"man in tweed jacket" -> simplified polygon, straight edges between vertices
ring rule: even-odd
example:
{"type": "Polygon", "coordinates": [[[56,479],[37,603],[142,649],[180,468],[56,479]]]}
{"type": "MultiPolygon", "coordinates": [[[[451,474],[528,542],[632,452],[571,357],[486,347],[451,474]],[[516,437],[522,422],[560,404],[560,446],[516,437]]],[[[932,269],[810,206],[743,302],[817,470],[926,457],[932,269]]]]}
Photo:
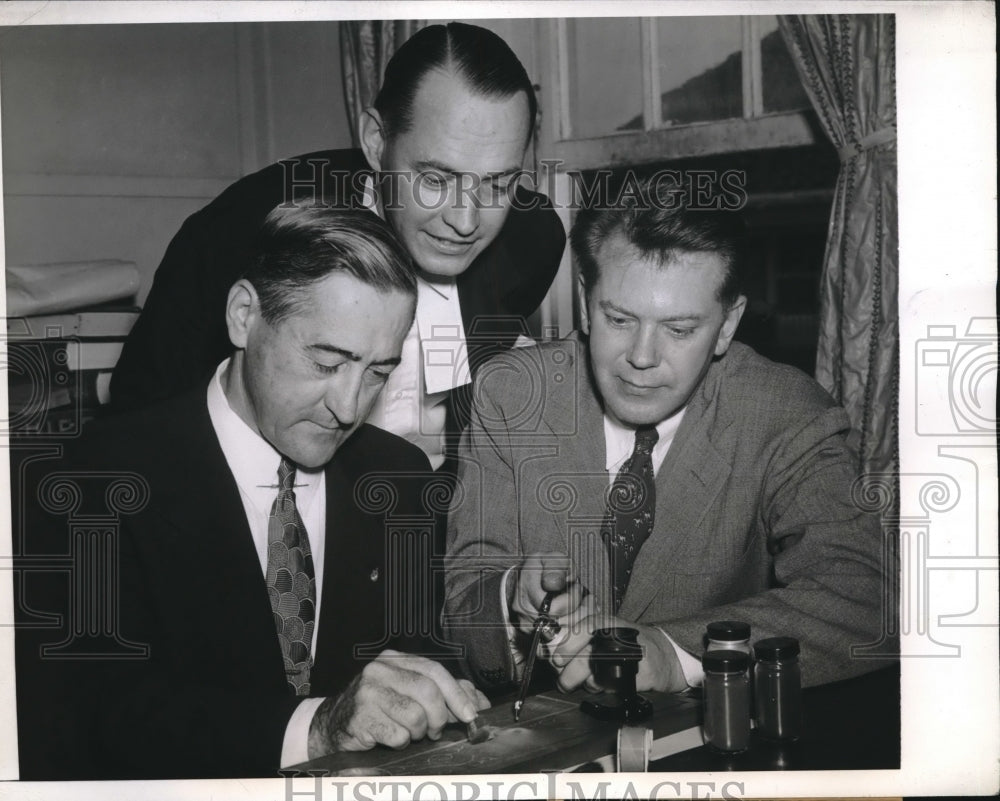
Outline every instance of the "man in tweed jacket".
{"type": "Polygon", "coordinates": [[[497,686],[517,677],[528,633],[546,590],[562,590],[551,606],[564,631],[542,653],[559,674],[560,688],[596,687],[589,665],[590,632],[609,624],[638,628],[643,654],[637,688],[676,691],[700,683],[703,636],[710,621],[741,620],[751,624],[753,640],[782,634],[799,639],[804,684],[820,684],[879,667],[853,647],[874,644],[883,637],[883,546],[879,522],[851,501],[857,465],[847,416],[815,382],[795,369],[770,362],[732,339],[746,303],[738,284],[739,223],[730,212],[691,211],[649,185],[620,207],[581,212],[571,237],[581,272],[582,335],[501,355],[483,368],[476,381],[471,425],[461,442],[459,484],[449,516],[445,620],[453,639],[465,645],[473,678],[481,687],[497,686]],[[656,494],[649,538],[639,542],[627,584],[615,588],[608,563],[617,556],[609,543],[609,488],[635,444],[637,430],[657,429],[651,456],[656,494]]]}

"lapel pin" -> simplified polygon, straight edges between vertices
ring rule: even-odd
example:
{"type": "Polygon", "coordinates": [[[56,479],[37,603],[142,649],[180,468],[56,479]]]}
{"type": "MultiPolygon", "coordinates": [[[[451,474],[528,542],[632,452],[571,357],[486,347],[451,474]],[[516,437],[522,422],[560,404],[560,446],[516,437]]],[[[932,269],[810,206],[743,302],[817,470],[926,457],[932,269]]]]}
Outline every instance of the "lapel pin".
{"type": "Polygon", "coordinates": [[[369,578],[372,582],[376,582],[379,578],[380,573],[379,568],[376,567],[371,570],[369,578]]]}

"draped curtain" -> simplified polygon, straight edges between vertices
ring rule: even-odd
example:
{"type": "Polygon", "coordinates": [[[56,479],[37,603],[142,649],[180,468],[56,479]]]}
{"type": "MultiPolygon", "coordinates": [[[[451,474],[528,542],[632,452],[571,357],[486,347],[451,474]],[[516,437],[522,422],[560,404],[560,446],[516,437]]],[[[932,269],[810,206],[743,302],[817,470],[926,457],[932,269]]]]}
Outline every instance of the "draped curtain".
{"type": "Polygon", "coordinates": [[[815,378],[845,407],[859,436],[860,471],[868,473],[898,473],[898,367],[899,353],[897,304],[898,266],[895,53],[894,16],[887,15],[779,15],[779,24],[802,81],[827,136],[839,150],[841,167],[835,191],[821,280],[820,329],[815,378]]]}
{"type": "Polygon", "coordinates": [[[352,136],[355,146],[359,145],[358,134],[356,122],[364,110],[372,105],[381,84],[386,65],[397,48],[423,26],[424,22],[408,20],[404,21],[385,20],[381,21],[342,21],[339,25],[344,93],[348,117],[352,122],[352,136]]]}

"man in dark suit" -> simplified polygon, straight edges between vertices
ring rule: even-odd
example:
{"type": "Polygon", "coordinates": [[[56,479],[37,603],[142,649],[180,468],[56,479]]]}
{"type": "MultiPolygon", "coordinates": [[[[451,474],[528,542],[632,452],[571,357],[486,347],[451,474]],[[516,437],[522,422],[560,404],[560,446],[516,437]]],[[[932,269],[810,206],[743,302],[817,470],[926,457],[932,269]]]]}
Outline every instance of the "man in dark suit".
{"type": "Polygon", "coordinates": [[[23,612],[62,615],[64,643],[56,631],[25,628],[19,635],[19,726],[23,778],[129,778],[276,775],[278,768],[338,750],[398,747],[425,736],[435,738],[449,721],[469,721],[487,701],[465,680],[457,681],[432,654],[432,631],[389,631],[399,586],[428,582],[427,566],[405,561],[406,549],[392,546],[395,519],[430,534],[434,518],[422,499],[431,471],[421,450],[362,421],[395,365],[415,311],[416,283],[408,257],[386,224],[368,211],[278,208],[267,219],[245,274],[229,291],[223,317],[234,350],[199,387],[148,408],[100,421],[88,430],[59,471],[45,470],[26,494],[42,506],[29,520],[29,535],[51,537],[25,553],[75,553],[71,575],[25,575],[23,612]],[[118,517],[104,562],[77,538],[76,523],[85,519],[83,538],[94,537],[110,514],[118,517]]]}
{"type": "Polygon", "coordinates": [[[322,151],[286,160],[244,178],[186,221],[169,246],[111,381],[111,405],[117,409],[135,408],[197,385],[217,364],[229,347],[221,313],[229,287],[240,276],[252,236],[266,214],[279,203],[371,208],[389,222],[419,269],[418,315],[404,345],[402,365],[374,407],[370,421],[421,446],[436,469],[445,459],[447,435],[463,428],[468,403],[451,401],[469,385],[471,369],[492,353],[511,347],[527,330],[525,320],[537,310],[556,273],[565,242],[563,226],[545,198],[518,185],[525,152],[534,130],[537,104],[529,78],[515,55],[499,37],[479,27],[455,23],[425,27],[404,44],[388,64],[379,96],[359,121],[361,150],[322,151]]]}
{"type": "Polygon", "coordinates": [[[879,523],[851,501],[857,462],[846,415],[814,381],[792,368],[772,363],[732,339],[746,303],[738,284],[738,221],[733,213],[684,209],[679,198],[650,185],[618,206],[580,213],[571,237],[579,261],[583,336],[503,354],[483,367],[475,384],[473,418],[460,447],[459,488],[449,514],[446,613],[452,638],[465,644],[475,682],[485,688],[517,677],[527,634],[547,591],[559,592],[551,606],[563,629],[544,652],[564,689],[596,685],[589,662],[591,632],[601,627],[634,627],[644,654],[637,679],[638,689],[678,691],[701,682],[700,657],[708,622],[730,620],[748,622],[754,639],[783,635],[800,639],[803,682],[817,684],[872,670],[879,663],[856,657],[854,647],[877,643],[883,630],[883,546],[879,523]]]}

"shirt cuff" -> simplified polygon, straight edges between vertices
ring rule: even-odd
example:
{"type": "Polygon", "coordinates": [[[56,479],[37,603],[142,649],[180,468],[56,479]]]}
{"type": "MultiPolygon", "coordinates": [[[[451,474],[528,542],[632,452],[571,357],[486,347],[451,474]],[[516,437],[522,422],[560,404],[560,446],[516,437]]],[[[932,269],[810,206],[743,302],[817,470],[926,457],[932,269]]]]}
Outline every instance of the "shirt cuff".
{"type": "Polygon", "coordinates": [[[500,583],[500,604],[506,635],[508,647],[511,655],[515,681],[520,681],[524,670],[525,656],[517,644],[517,632],[510,618],[510,613],[508,603],[509,596],[507,586],[514,569],[513,567],[506,570],[500,583]]]}
{"type": "Polygon", "coordinates": [[[280,763],[281,768],[287,768],[293,765],[299,764],[308,760],[308,737],[312,719],[317,709],[325,699],[321,697],[303,699],[293,712],[287,724],[283,741],[280,763]]]}
{"type": "Polygon", "coordinates": [[[683,673],[687,685],[692,688],[701,686],[704,679],[704,672],[700,659],[689,653],[678,645],[662,627],[656,626],[655,628],[661,632],[674,650],[683,673]]]}

